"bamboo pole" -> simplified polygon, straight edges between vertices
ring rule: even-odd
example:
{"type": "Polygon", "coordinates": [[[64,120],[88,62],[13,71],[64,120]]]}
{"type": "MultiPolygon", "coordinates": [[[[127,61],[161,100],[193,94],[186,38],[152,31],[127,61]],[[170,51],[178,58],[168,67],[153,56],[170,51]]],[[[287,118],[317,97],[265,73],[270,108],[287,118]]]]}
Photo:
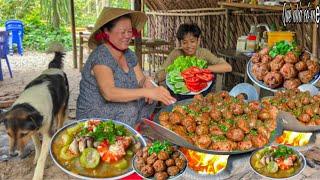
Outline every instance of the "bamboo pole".
{"type": "Polygon", "coordinates": [[[198,8],[194,9],[183,9],[169,10],[165,11],[168,12],[173,13],[184,12],[191,12],[206,11],[221,11],[225,9],[223,8],[198,8]]]}
{"type": "Polygon", "coordinates": [[[165,16],[182,16],[187,17],[188,15],[188,17],[192,16],[190,17],[203,16],[218,15],[223,15],[226,13],[223,11],[221,12],[216,12],[200,13],[188,13],[184,14],[180,13],[170,13],[154,12],[146,12],[147,15],[165,16]]]}
{"type": "Polygon", "coordinates": [[[73,50],[73,62],[74,68],[77,68],[78,67],[77,62],[77,55],[76,38],[76,30],[75,23],[74,6],[74,0],[71,0],[69,1],[70,5],[70,14],[71,12],[70,16],[71,22],[72,34],[73,50]]]}
{"type": "MultiPolygon", "coordinates": [[[[142,68],[142,38],[140,37],[135,37],[134,43],[135,47],[135,51],[138,61],[138,62],[142,68]]],[[[142,5],[140,0],[135,0],[134,3],[134,10],[139,11],[141,10],[141,7],[142,5]]]]}
{"type": "MultiPolygon", "coordinates": [[[[318,29],[317,25],[318,27],[316,20],[313,25],[313,29],[312,42],[312,52],[314,57],[318,57],[318,42],[317,44],[318,38],[318,34],[317,29],[318,29]]],[[[315,0],[315,7],[319,4],[319,0],[315,0]]]]}

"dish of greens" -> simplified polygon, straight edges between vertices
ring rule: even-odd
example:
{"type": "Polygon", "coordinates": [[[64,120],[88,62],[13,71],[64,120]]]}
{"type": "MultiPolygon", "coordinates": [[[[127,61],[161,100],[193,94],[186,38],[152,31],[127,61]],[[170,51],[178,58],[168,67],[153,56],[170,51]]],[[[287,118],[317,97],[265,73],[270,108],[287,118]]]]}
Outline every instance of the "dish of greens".
{"type": "Polygon", "coordinates": [[[295,176],[301,173],[304,168],[306,163],[303,155],[299,152],[289,147],[282,145],[277,146],[269,146],[255,152],[251,155],[250,162],[251,168],[258,174],[265,177],[280,179],[283,178],[287,178],[295,176]]]}
{"type": "Polygon", "coordinates": [[[207,63],[205,60],[199,59],[195,57],[184,56],[180,56],[165,70],[167,71],[166,82],[167,86],[176,94],[193,95],[198,94],[208,89],[212,83],[214,76],[210,70],[205,68],[207,67],[207,63]]]}
{"type": "Polygon", "coordinates": [[[129,126],[123,123],[111,120],[89,119],[75,122],[64,127],[57,132],[52,138],[50,152],[52,158],[56,164],[66,173],[81,179],[88,179],[100,178],[109,179],[125,177],[134,172],[131,165],[132,159],[135,153],[146,144],[142,136],[129,126]]]}

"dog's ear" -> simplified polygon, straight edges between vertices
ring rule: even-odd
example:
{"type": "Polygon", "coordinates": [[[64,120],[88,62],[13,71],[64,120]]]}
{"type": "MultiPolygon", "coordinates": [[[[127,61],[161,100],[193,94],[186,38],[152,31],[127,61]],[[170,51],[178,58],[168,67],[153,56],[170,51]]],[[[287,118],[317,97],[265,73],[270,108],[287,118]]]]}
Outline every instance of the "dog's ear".
{"type": "Polygon", "coordinates": [[[0,124],[5,121],[6,117],[6,112],[4,112],[4,111],[0,109],[0,124]]]}

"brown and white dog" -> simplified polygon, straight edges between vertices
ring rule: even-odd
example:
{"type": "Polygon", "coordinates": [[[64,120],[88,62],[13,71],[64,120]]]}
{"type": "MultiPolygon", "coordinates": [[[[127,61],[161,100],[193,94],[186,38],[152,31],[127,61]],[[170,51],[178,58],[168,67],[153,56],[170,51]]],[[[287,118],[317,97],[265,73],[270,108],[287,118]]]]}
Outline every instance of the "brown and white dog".
{"type": "Polygon", "coordinates": [[[64,53],[60,52],[55,52],[55,57],[49,64],[48,69],[42,72],[42,74],[28,84],[19,97],[8,111],[0,115],[0,122],[4,122],[9,139],[9,153],[11,156],[22,155],[25,146],[29,141],[31,137],[35,146],[35,153],[34,164],[37,164],[34,173],[33,179],[42,179],[43,177],[46,160],[48,153],[52,134],[52,130],[55,120],[57,128],[61,128],[64,121],[68,104],[69,94],[69,88],[67,76],[62,70],[63,64],[64,53]],[[40,143],[39,133],[41,133],[43,138],[42,141],[42,148],[40,143]]]}

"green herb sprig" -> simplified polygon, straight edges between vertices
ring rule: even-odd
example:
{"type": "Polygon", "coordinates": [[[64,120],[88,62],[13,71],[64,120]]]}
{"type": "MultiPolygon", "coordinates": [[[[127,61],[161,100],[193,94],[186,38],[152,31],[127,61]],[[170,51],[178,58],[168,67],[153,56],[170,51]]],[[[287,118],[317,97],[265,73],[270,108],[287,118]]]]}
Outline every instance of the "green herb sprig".
{"type": "Polygon", "coordinates": [[[149,147],[148,152],[149,155],[153,154],[151,153],[155,153],[157,154],[161,151],[165,151],[169,153],[170,155],[171,153],[171,151],[169,147],[171,147],[171,144],[169,142],[165,141],[161,142],[160,141],[156,141],[154,142],[153,142],[151,147],[149,147]]]}

